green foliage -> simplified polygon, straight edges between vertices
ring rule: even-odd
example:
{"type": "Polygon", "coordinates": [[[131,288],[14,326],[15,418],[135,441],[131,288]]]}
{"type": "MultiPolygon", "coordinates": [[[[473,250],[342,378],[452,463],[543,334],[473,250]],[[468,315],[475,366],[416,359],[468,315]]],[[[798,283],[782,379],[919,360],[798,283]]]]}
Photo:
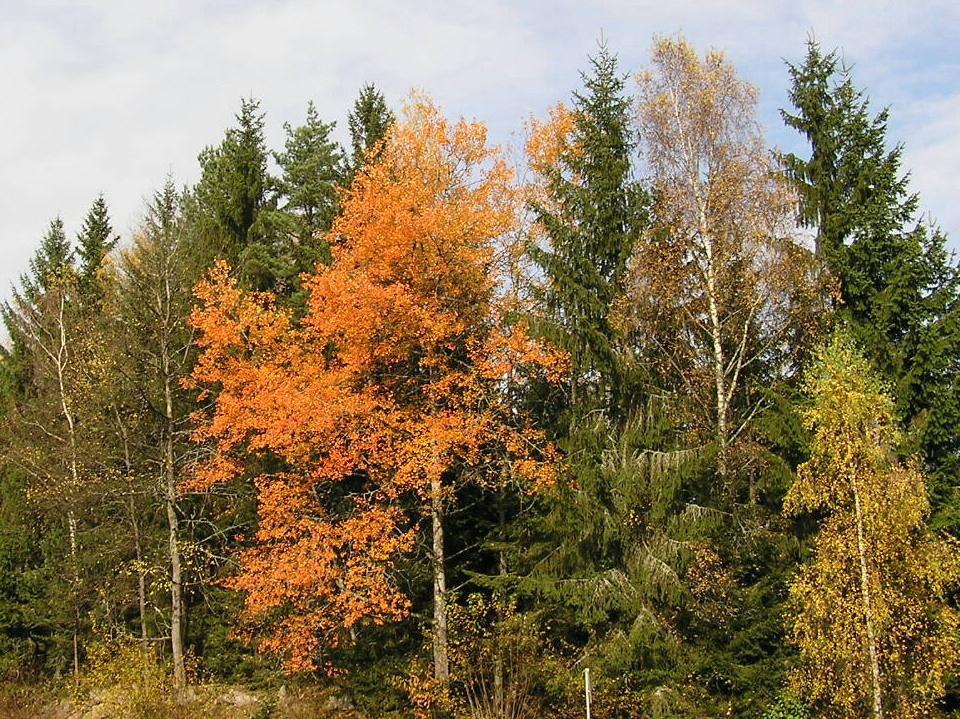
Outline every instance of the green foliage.
{"type": "Polygon", "coordinates": [[[801,700],[788,696],[777,701],[764,715],[764,719],[810,719],[809,709],[801,700]]]}
{"type": "Polygon", "coordinates": [[[37,669],[44,640],[50,629],[43,620],[37,592],[44,590],[35,580],[44,560],[27,506],[23,477],[8,468],[0,476],[0,676],[12,676],[37,669]]]}
{"type": "Polygon", "coordinates": [[[908,175],[901,170],[903,145],[887,148],[888,110],[872,115],[865,94],[854,86],[849,70],[840,66],[836,52],[825,55],[812,40],[803,64],[790,66],[792,112],[783,111],[784,121],[810,142],[810,158],[789,154],[782,157],[785,172],[801,195],[800,220],[816,232],[817,251],[838,282],[840,299],[838,311],[876,368],[891,381],[902,425],[916,434],[916,443],[928,465],[930,486],[938,523],[957,532],[960,502],[953,479],[960,468],[960,382],[956,359],[960,354],[960,272],[941,232],[916,220],[919,198],[908,191],[908,175]]]}
{"type": "Polygon", "coordinates": [[[38,249],[30,261],[30,275],[21,276],[22,291],[28,299],[51,288],[51,286],[62,280],[73,271],[75,254],[67,238],[61,218],[58,216],[51,221],[38,249]]]}
{"type": "Polygon", "coordinates": [[[338,211],[337,189],[343,174],[343,160],[341,148],[329,138],[335,124],[321,121],[314,105],[311,101],[308,105],[305,124],[295,127],[285,122],[286,139],[284,151],[273,154],[281,170],[281,176],[276,183],[277,189],[286,200],[282,209],[292,221],[290,242],[297,257],[295,263],[299,272],[314,269],[318,261],[329,262],[329,248],[325,239],[321,237],[330,227],[338,211]]]}
{"type": "Polygon", "coordinates": [[[207,267],[215,257],[222,257],[239,266],[241,274],[256,287],[269,287],[274,276],[289,274],[280,264],[283,260],[273,252],[273,229],[267,221],[274,204],[270,196],[271,181],[267,173],[268,153],[264,137],[265,117],[259,108],[259,100],[242,99],[235,127],[228,128],[219,146],[205,148],[198,157],[201,168],[201,178],[194,190],[198,228],[205,236],[205,249],[200,264],[207,267]]]}
{"type": "MultiPolygon", "coordinates": [[[[595,668],[598,685],[610,690],[598,695],[610,716],[631,716],[634,710],[660,716],[704,716],[732,711],[758,713],[779,690],[789,649],[784,648],[782,606],[797,544],[789,536],[791,526],[777,517],[796,462],[804,455],[805,436],[788,398],[772,394],[766,412],[744,410],[748,423],[743,432],[752,439],[741,443],[730,463],[736,467],[723,482],[717,482],[716,457],[691,420],[700,409],[696,398],[679,391],[674,372],[697,373],[693,365],[679,368],[663,359],[661,345],[627,335],[611,319],[623,294],[627,263],[647,220],[648,193],[632,180],[633,142],[628,103],[622,93],[614,59],[604,51],[595,61],[587,93],[576,97],[574,130],[558,166],[547,179],[547,201],[539,207],[538,220],[546,230],[548,248],[533,248],[532,256],[545,276],[545,292],[535,297],[548,320],[539,326],[550,339],[572,352],[574,383],[566,404],[571,410],[548,419],[566,457],[565,472],[554,494],[544,501],[542,513],[521,523],[516,541],[526,548],[522,592],[529,592],[539,610],[551,619],[552,638],[595,668]],[[649,357],[631,352],[634,344],[659,347],[662,354],[649,357]]],[[[756,362],[744,374],[747,382],[777,379],[780,366],[775,358],[756,362]]],[[[664,333],[673,332],[670,316],[659,319],[664,333]]],[[[777,391],[789,393],[789,379],[777,391]]]]}
{"type": "Polygon", "coordinates": [[[647,194],[632,178],[632,161],[636,143],[631,116],[631,101],[625,94],[624,78],[619,73],[616,57],[603,44],[597,56],[591,59],[591,73],[583,75],[584,90],[574,94],[573,129],[568,148],[546,174],[548,205],[536,203],[533,210],[547,237],[547,247],[532,243],[528,253],[546,278],[538,300],[542,313],[541,332],[559,347],[570,353],[572,365],[568,403],[581,408],[614,406],[630,399],[623,382],[621,363],[618,358],[617,333],[611,322],[611,308],[623,290],[627,264],[638,236],[646,222],[647,194]]]}
{"type": "MultiPolygon", "coordinates": [[[[93,693],[110,716],[125,717],[408,715],[430,709],[479,718],[582,717],[583,667],[592,669],[595,717],[752,717],[806,719],[855,694],[843,719],[864,709],[865,665],[851,549],[849,496],[842,479],[873,478],[873,535],[900,540],[870,558],[885,611],[876,613],[885,692],[923,695],[914,706],[930,707],[955,677],[956,630],[954,557],[927,526],[960,532],[960,272],[943,233],[918,221],[920,200],[910,192],[899,145],[888,147],[887,110],[875,114],[839,59],[811,43],[804,63],[790,66],[792,108],[782,118],[810,144],[810,154],[781,155],[783,173],[798,193],[800,224],[814,232],[817,257],[788,239],[768,246],[789,268],[770,302],[799,308],[785,328],[761,311],[736,333],[719,334],[727,358],[749,346],[732,400],[736,426],[723,473],[705,416],[713,412],[711,361],[695,326],[707,313],[696,256],[674,251],[669,230],[653,226],[658,177],[638,180],[643,145],[626,77],[605,45],[592,60],[569,110],[556,110],[557,146],[530,153],[532,175],[519,246],[532,275],[494,289],[532,333],[569,352],[572,368],[566,385],[504,381],[505,397],[533,415],[564,455],[556,484],[534,496],[518,485],[452,488],[445,518],[451,679],[448,688],[427,677],[433,569],[426,546],[397,562],[390,572],[412,602],[411,617],[393,624],[345,628],[326,655],[344,674],[290,679],[291,695],[273,695],[280,669],[233,635],[243,598],[223,587],[235,554],[257,528],[252,488],[242,480],[203,495],[170,492],[157,470],[174,467],[174,491],[209,448],[189,436],[196,397],[181,384],[197,351],[187,319],[194,304],[193,287],[218,256],[229,260],[246,288],[273,290],[295,325],[305,300],[300,276],[332,261],[329,230],[358,171],[376,156],[395,119],[379,89],[365,84],[346,118],[350,141],[342,148],[311,101],[301,122],[283,124],[282,148],[268,148],[260,102],[246,98],[219,143],[200,152],[200,182],[180,192],[170,179],[150,200],[132,241],[118,245],[104,197],[97,196],[72,244],[59,217],[52,221],[3,313],[8,339],[0,349],[0,679],[61,678],[72,672],[74,631],[82,670],[77,702],[93,693]],[[225,705],[197,673],[193,699],[170,692],[171,497],[185,608],[185,642],[204,677],[241,683],[263,695],[244,710],[225,705]],[[849,452],[859,472],[833,472],[820,429],[826,420],[868,427],[883,446],[849,452]],[[832,324],[853,337],[820,353],[804,396],[797,368],[808,365],[813,335],[832,324]],[[811,691],[811,658],[853,678],[839,689],[824,680],[811,691]],[[928,519],[918,468],[901,460],[921,452],[935,513],[928,519]],[[75,425],[74,448],[67,439],[67,414],[75,425]],[[842,391],[856,395],[826,407],[842,391]],[[805,689],[802,701],[783,686],[805,689]]],[[[35,716],[40,710],[29,695],[0,693],[0,714],[35,716]]],[[[747,304],[740,257],[730,257],[724,293],[747,304]]],[[[421,530],[419,497],[396,503],[406,529],[421,530]]],[[[338,498],[359,491],[361,471],[338,487],[338,498]]],[[[273,458],[261,457],[253,474],[281,471],[273,458]]]]}
{"type": "Polygon", "coordinates": [[[105,200],[101,193],[96,199],[87,214],[80,232],[77,236],[77,254],[80,291],[85,298],[95,300],[98,293],[98,275],[105,259],[117,244],[119,237],[113,233],[105,200]]]}
{"type": "Polygon", "coordinates": [[[371,158],[367,155],[376,149],[395,120],[395,116],[389,109],[382,93],[372,84],[366,84],[362,88],[348,116],[348,124],[351,141],[351,154],[349,164],[348,178],[352,178],[363,164],[371,158]]]}

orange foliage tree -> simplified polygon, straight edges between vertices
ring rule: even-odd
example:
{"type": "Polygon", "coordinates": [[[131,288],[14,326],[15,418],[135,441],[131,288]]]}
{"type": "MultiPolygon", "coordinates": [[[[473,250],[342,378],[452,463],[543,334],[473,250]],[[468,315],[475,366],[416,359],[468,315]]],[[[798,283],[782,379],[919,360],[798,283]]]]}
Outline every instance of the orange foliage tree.
{"type": "Polygon", "coordinates": [[[565,358],[529,339],[523,327],[504,323],[499,290],[497,246],[515,225],[517,200],[511,171],[496,150],[487,145],[485,126],[469,122],[448,123],[430,101],[415,96],[372,162],[361,171],[343,198],[342,213],[330,233],[334,261],[303,280],[309,295],[305,316],[299,322],[270,295],[243,291],[223,264],[217,266],[196,291],[201,304],[193,316],[201,353],[191,382],[212,396],[211,410],[199,414],[195,439],[212,447],[211,456],[197,467],[194,484],[203,489],[257,469],[259,525],[230,585],[245,592],[244,627],[257,633],[261,650],[285,654],[290,670],[312,669],[325,650],[344,645],[361,625],[401,618],[409,606],[392,576],[397,559],[412,548],[414,522],[401,511],[402,501],[413,497],[431,519],[434,584],[434,669],[437,680],[447,680],[443,518],[454,487],[465,481],[490,486],[521,480],[533,489],[553,480],[554,451],[509,402],[512,391],[534,375],[556,380],[565,369],[565,358]]]}

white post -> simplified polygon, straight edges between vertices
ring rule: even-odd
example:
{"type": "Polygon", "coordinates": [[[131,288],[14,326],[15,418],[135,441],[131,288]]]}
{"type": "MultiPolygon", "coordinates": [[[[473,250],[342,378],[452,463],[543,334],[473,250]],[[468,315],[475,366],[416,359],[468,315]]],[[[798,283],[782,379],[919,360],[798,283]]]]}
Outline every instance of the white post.
{"type": "Polygon", "coordinates": [[[585,668],[584,672],[585,692],[586,714],[586,719],[591,719],[591,702],[592,696],[591,687],[590,672],[590,668],[585,668]]]}

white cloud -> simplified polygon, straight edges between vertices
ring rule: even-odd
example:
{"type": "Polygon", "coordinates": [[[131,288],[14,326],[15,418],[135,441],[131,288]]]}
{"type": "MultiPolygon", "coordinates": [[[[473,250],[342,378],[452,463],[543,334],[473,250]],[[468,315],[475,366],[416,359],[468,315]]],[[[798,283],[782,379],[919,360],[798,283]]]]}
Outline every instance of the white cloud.
{"type": "Polygon", "coordinates": [[[118,230],[129,234],[147,196],[171,170],[181,183],[197,179],[196,154],[204,145],[217,142],[244,95],[260,97],[268,114],[268,139],[274,147],[281,142],[283,120],[299,121],[306,101],[314,98],[324,117],[342,120],[361,83],[375,80],[395,102],[415,85],[432,93],[451,112],[488,120],[495,138],[503,142],[524,117],[569,94],[601,30],[629,70],[643,65],[652,35],[684,32],[696,45],[725,48],[747,78],[762,88],[761,112],[775,142],[791,141],[778,125],[776,110],[785,100],[786,74],[780,57],[801,58],[806,35],[813,27],[826,47],[842,45],[878,105],[893,104],[895,133],[907,142],[909,166],[928,206],[948,230],[960,231],[953,168],[958,158],[957,75],[947,70],[953,48],[948,29],[960,25],[960,11],[949,3],[849,2],[632,2],[625,0],[511,2],[507,0],[472,2],[361,0],[345,3],[288,0],[284,2],[149,2],[38,3],[5,1],[0,36],[0,127],[0,296],[25,266],[49,219],[59,212],[73,232],[96,193],[105,192],[118,230]]]}

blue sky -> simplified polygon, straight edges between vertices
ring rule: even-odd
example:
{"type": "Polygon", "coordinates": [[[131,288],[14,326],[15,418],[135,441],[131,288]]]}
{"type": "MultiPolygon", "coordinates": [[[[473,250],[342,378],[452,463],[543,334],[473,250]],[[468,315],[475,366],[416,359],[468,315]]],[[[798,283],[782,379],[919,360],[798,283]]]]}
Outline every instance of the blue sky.
{"type": "Polygon", "coordinates": [[[960,243],[960,2],[795,1],[791,2],[571,0],[536,2],[501,0],[410,2],[391,0],[239,2],[168,1],[52,2],[0,0],[0,283],[0,296],[6,296],[53,216],[60,214],[73,235],[94,196],[105,193],[117,230],[126,238],[137,224],[145,198],[172,172],[178,183],[193,183],[198,175],[196,156],[201,147],[218,142],[243,96],[258,96],[267,115],[269,144],[281,145],[283,121],[300,122],[307,100],[314,100],[322,116],[344,126],[346,113],[361,83],[374,80],[395,104],[414,86],[432,94],[449,114],[486,120],[496,142],[512,142],[527,117],[568,96],[602,32],[627,72],[644,67],[653,36],[682,33],[699,48],[725,49],[743,77],[760,88],[760,116],[772,144],[793,149],[797,142],[781,125],[777,111],[786,101],[787,77],[783,59],[799,60],[811,31],[826,48],[841,47],[859,86],[867,89],[876,108],[891,106],[891,138],[906,143],[905,161],[925,209],[960,243]]]}

